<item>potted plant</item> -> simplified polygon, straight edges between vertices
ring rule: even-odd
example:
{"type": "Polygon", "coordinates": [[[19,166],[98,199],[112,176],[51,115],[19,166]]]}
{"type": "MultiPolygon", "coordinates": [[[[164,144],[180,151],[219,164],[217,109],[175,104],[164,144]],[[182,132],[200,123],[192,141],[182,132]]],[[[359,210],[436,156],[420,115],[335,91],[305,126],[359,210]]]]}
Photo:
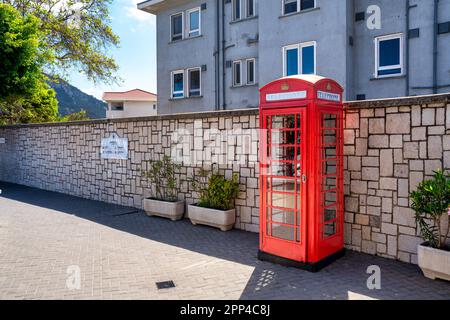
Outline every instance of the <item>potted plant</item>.
{"type": "Polygon", "coordinates": [[[148,216],[158,216],[168,218],[174,221],[179,220],[184,217],[185,205],[185,201],[178,201],[178,190],[179,182],[175,174],[176,170],[179,170],[181,166],[172,162],[169,156],[164,156],[162,160],[152,161],[149,164],[150,169],[147,171],[142,171],[143,176],[147,178],[150,185],[151,197],[143,200],[143,206],[145,211],[148,216]]]}
{"type": "Polygon", "coordinates": [[[415,217],[422,236],[426,242],[418,246],[418,263],[424,274],[427,278],[434,279],[438,278],[450,281],[450,249],[448,241],[450,240],[450,225],[448,216],[450,207],[450,179],[449,175],[440,170],[434,173],[434,178],[420,183],[416,191],[411,193],[412,207],[415,212],[415,217]]]}
{"type": "Polygon", "coordinates": [[[198,204],[188,205],[188,215],[193,225],[201,224],[219,228],[223,231],[227,231],[232,229],[235,223],[236,218],[235,205],[235,200],[239,192],[238,174],[233,174],[232,179],[228,180],[223,176],[219,174],[209,174],[201,169],[196,179],[192,179],[192,185],[195,191],[199,193],[200,198],[198,204]]]}

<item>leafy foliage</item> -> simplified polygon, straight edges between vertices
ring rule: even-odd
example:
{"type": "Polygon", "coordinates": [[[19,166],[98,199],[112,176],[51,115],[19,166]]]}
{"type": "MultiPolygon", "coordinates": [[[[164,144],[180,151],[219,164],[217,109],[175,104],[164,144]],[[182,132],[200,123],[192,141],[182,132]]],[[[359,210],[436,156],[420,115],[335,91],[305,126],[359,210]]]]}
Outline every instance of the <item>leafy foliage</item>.
{"type": "Polygon", "coordinates": [[[162,160],[152,161],[149,164],[150,169],[147,171],[142,171],[143,175],[148,179],[150,183],[151,193],[151,197],[157,200],[170,201],[176,201],[179,182],[176,176],[176,171],[180,169],[181,165],[173,163],[170,157],[164,156],[162,160]]]}
{"type": "Polygon", "coordinates": [[[40,82],[32,94],[24,98],[17,97],[14,99],[8,99],[4,101],[0,101],[0,125],[22,124],[31,123],[54,122],[59,120],[58,113],[58,102],[55,95],[55,91],[49,88],[45,82],[40,82]]]}
{"type": "Polygon", "coordinates": [[[45,61],[51,61],[51,56],[43,41],[44,34],[39,30],[40,22],[38,18],[29,15],[22,17],[17,10],[8,5],[0,4],[0,101],[14,101],[17,97],[24,98],[34,95],[36,90],[42,89],[42,82],[44,79],[41,69],[45,61]]]}
{"type": "Polygon", "coordinates": [[[228,181],[223,175],[212,173],[214,174],[209,174],[206,170],[201,169],[196,179],[192,179],[191,183],[195,191],[197,191],[200,195],[198,206],[208,208],[222,210],[229,210],[235,208],[235,200],[239,192],[238,174],[233,174],[232,179],[228,181]]]}
{"type": "Polygon", "coordinates": [[[82,121],[89,120],[89,118],[87,115],[87,114],[86,110],[82,109],[81,111],[74,113],[69,114],[64,116],[59,119],[61,122],[78,121],[82,121]]]}
{"type": "Polygon", "coordinates": [[[113,75],[118,68],[113,58],[108,56],[108,48],[119,45],[119,37],[115,35],[110,26],[109,10],[108,6],[113,0],[0,0],[16,8],[24,16],[32,15],[41,20],[40,29],[45,36],[45,41],[43,41],[54,54],[54,59],[48,60],[46,65],[49,73],[63,77],[69,69],[76,68],[94,82],[112,83],[118,79],[113,75]]]}
{"type": "Polygon", "coordinates": [[[445,215],[447,215],[450,208],[450,177],[441,170],[435,171],[434,178],[420,183],[416,191],[412,192],[410,196],[412,201],[412,207],[415,212],[415,217],[423,238],[428,242],[430,246],[441,249],[445,247],[447,239],[450,239],[450,225],[443,229],[443,219],[445,215]]]}

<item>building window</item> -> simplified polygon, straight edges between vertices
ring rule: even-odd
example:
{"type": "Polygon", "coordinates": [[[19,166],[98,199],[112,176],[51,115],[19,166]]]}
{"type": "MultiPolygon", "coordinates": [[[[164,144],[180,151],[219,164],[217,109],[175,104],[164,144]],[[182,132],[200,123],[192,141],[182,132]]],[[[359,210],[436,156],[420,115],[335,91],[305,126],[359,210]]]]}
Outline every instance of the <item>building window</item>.
{"type": "Polygon", "coordinates": [[[315,0],[282,0],[283,2],[283,13],[284,15],[301,11],[315,8],[315,0]]]}
{"type": "Polygon", "coordinates": [[[375,63],[376,67],[375,73],[375,77],[385,77],[403,75],[403,43],[402,34],[395,34],[397,35],[392,35],[375,38],[375,53],[376,59],[375,63]]]}
{"type": "Polygon", "coordinates": [[[233,64],[233,86],[241,86],[242,84],[242,66],[241,61],[234,61],[233,64]]]}
{"type": "Polygon", "coordinates": [[[188,91],[189,97],[197,97],[201,95],[201,69],[199,68],[195,68],[191,69],[188,69],[188,91]]]}
{"type": "Polygon", "coordinates": [[[199,36],[201,33],[201,12],[200,8],[195,8],[187,11],[188,21],[188,37],[192,37],[199,36]]]}
{"type": "Polygon", "coordinates": [[[124,109],[124,103],[122,102],[112,102],[111,105],[111,110],[114,111],[123,111],[124,109]]]}
{"type": "Polygon", "coordinates": [[[255,4],[256,0],[247,0],[246,3],[246,16],[247,18],[256,16],[255,15],[255,4]]]}
{"type": "Polygon", "coordinates": [[[184,72],[183,70],[179,70],[177,71],[173,71],[172,74],[172,98],[183,98],[184,96],[184,72]]]}
{"type": "Polygon", "coordinates": [[[316,42],[308,42],[306,43],[299,44],[283,47],[283,76],[289,76],[301,74],[316,74],[316,42]]]}
{"type": "Polygon", "coordinates": [[[156,104],[153,104],[153,110],[156,110],[156,104]]]}
{"type": "Polygon", "coordinates": [[[251,58],[253,59],[248,59],[246,60],[247,76],[247,85],[251,85],[255,84],[255,77],[256,79],[255,72],[255,59],[251,58]]]}
{"type": "Polygon", "coordinates": [[[240,20],[241,18],[241,11],[242,7],[241,4],[241,0],[233,0],[233,20],[240,20]]]}
{"type": "Polygon", "coordinates": [[[183,30],[184,28],[183,13],[178,13],[171,16],[171,41],[175,41],[183,39],[183,30]]]}

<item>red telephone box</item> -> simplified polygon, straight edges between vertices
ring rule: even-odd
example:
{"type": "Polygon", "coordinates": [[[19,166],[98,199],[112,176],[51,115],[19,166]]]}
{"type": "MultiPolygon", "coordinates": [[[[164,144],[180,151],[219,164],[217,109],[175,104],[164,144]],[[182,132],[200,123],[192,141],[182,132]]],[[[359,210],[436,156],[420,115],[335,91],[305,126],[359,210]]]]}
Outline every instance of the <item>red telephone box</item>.
{"type": "Polygon", "coordinates": [[[260,242],[259,259],[302,268],[314,272],[318,271],[340,257],[344,254],[343,227],[344,217],[343,174],[343,120],[342,87],[333,80],[313,75],[301,75],[282,78],[268,84],[260,89],[260,242]]]}

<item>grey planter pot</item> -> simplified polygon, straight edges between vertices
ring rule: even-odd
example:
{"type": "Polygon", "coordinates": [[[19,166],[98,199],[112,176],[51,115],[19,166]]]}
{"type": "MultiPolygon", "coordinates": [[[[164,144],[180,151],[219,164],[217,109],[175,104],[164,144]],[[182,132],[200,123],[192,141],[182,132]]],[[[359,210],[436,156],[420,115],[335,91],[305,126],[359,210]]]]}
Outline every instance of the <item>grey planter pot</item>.
{"type": "Polygon", "coordinates": [[[188,205],[188,214],[189,218],[194,225],[199,224],[206,225],[218,228],[223,231],[231,230],[234,226],[236,218],[236,213],[235,209],[225,211],[213,209],[199,207],[195,205],[188,205]]]}
{"type": "Polygon", "coordinates": [[[437,278],[445,280],[450,281],[450,251],[441,250],[429,247],[424,244],[418,246],[418,265],[423,270],[424,276],[430,279],[434,280],[437,278]]]}
{"type": "Polygon", "coordinates": [[[171,219],[173,221],[179,220],[183,218],[184,213],[185,209],[185,201],[171,202],[158,200],[148,199],[143,199],[143,206],[145,211],[148,216],[158,216],[171,219]]]}

